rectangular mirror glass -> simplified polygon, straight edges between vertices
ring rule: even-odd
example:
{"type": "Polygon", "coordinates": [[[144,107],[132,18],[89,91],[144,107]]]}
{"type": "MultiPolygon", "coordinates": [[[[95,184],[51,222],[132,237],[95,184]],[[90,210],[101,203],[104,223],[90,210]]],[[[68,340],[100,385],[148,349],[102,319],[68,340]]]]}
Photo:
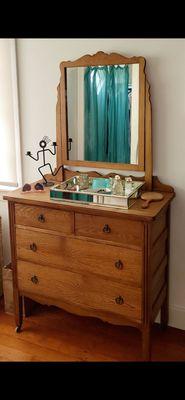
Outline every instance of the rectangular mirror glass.
{"type": "Polygon", "coordinates": [[[132,64],[104,65],[66,68],[67,108],[67,130],[68,160],[95,161],[113,163],[138,164],[139,119],[139,62],[132,64]]]}

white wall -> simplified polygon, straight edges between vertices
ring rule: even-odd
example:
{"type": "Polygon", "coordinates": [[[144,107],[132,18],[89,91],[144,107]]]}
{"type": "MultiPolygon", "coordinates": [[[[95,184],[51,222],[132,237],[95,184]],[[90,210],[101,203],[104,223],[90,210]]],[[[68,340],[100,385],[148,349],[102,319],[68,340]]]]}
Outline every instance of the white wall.
{"type": "Polygon", "coordinates": [[[0,101],[0,136],[3,146],[0,146],[0,181],[4,183],[6,182],[11,183],[15,186],[17,182],[16,160],[15,151],[15,142],[14,135],[11,133],[14,132],[14,117],[13,100],[12,87],[13,89],[12,80],[12,74],[11,51],[11,40],[4,39],[0,39],[0,94],[1,92],[0,101]],[[5,165],[7,158],[10,163],[6,164],[6,168],[2,168],[5,165]],[[11,142],[12,146],[9,146],[11,142]]]}
{"type": "Polygon", "coordinates": [[[34,180],[39,178],[36,168],[36,164],[24,156],[26,150],[36,151],[38,142],[43,135],[49,135],[53,141],[55,137],[55,110],[57,94],[57,85],[60,77],[59,64],[62,60],[73,60],[85,54],[92,54],[99,50],[107,52],[119,52],[128,56],[144,56],[147,61],[147,74],[151,87],[151,92],[153,119],[153,138],[154,172],[162,182],[173,185],[176,192],[176,197],[172,204],[171,221],[170,287],[170,325],[185,329],[185,261],[184,252],[185,242],[184,238],[185,216],[185,111],[185,39],[180,39],[17,39],[20,102],[23,164],[23,172],[24,182],[34,180]]]}

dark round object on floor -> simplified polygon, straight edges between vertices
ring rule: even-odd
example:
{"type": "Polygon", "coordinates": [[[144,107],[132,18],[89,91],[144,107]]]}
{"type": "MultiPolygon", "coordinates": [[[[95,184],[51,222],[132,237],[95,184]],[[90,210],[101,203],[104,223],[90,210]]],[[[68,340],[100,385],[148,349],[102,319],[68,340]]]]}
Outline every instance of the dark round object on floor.
{"type": "Polygon", "coordinates": [[[36,191],[37,190],[44,190],[43,184],[39,183],[36,183],[34,187],[36,191]]]}

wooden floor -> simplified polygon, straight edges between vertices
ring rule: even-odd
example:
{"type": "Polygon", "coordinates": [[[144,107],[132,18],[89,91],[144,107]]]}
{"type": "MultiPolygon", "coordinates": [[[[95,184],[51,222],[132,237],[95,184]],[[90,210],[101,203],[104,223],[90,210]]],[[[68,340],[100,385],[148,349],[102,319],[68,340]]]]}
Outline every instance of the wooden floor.
{"type": "MultiPolygon", "coordinates": [[[[1,306],[0,313],[0,361],[88,361],[141,361],[141,333],[134,328],[114,326],[96,319],[85,318],[72,315],[54,307],[40,306],[36,308],[31,316],[24,319],[23,329],[21,333],[15,333],[14,316],[5,314],[1,306]]],[[[175,329],[169,327],[164,333],[157,324],[153,327],[152,334],[152,361],[185,361],[185,331],[175,329]]]]}

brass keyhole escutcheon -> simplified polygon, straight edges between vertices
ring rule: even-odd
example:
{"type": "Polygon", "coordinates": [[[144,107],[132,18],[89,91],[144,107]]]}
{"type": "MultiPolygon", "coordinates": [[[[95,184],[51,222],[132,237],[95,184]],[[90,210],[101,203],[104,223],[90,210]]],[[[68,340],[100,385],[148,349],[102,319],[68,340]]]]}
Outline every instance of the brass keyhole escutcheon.
{"type": "Polygon", "coordinates": [[[118,296],[118,298],[117,296],[115,300],[116,304],[120,305],[124,303],[124,298],[122,296],[118,296]]]}
{"type": "Polygon", "coordinates": [[[38,282],[38,277],[35,275],[31,277],[31,279],[32,283],[37,284],[38,282]]]}
{"type": "Polygon", "coordinates": [[[37,250],[37,245],[35,243],[31,243],[33,244],[30,244],[30,250],[32,250],[34,252],[38,251],[37,250]]]}
{"type": "Polygon", "coordinates": [[[38,217],[38,221],[44,223],[45,222],[45,218],[43,214],[40,214],[38,217]]]}
{"type": "Polygon", "coordinates": [[[103,232],[106,233],[110,233],[111,229],[108,224],[105,224],[103,228],[103,232]]]}
{"type": "Polygon", "coordinates": [[[123,269],[123,264],[121,260],[117,260],[115,263],[115,267],[120,270],[123,269]]]}

